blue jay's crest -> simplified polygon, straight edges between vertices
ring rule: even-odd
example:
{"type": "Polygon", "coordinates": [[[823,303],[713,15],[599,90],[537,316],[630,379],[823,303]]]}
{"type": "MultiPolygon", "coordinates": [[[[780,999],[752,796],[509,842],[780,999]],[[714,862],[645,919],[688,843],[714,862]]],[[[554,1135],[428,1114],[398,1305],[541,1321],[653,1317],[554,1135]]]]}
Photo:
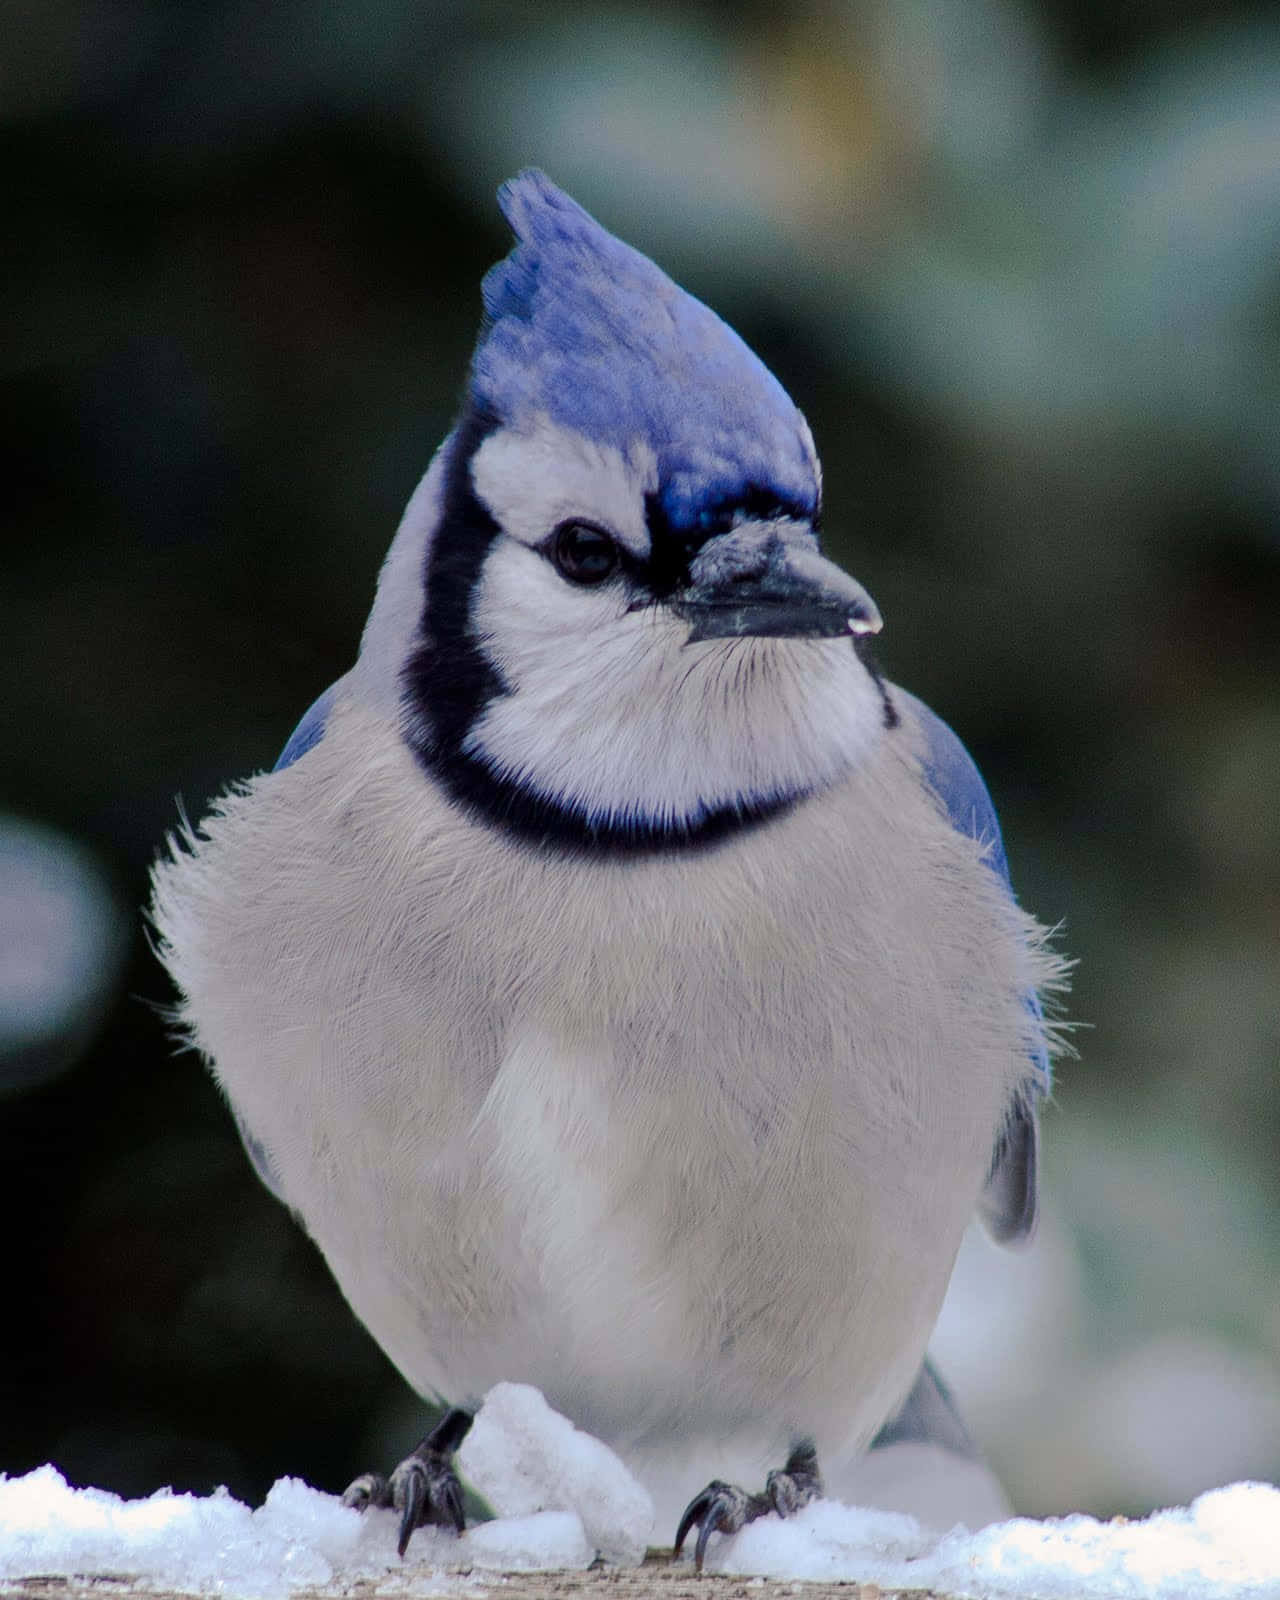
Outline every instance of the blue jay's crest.
{"type": "Polygon", "coordinates": [[[517,237],[516,248],[485,275],[483,293],[487,322],[474,355],[471,390],[477,403],[516,427],[539,413],[626,453],[638,440],[656,452],[662,509],[675,527],[693,527],[700,513],[721,504],[771,501],[800,517],[812,517],[820,503],[819,472],[808,425],[783,388],[734,331],[642,254],[613,236],[540,172],[527,170],[499,191],[501,208],[517,237]]]}

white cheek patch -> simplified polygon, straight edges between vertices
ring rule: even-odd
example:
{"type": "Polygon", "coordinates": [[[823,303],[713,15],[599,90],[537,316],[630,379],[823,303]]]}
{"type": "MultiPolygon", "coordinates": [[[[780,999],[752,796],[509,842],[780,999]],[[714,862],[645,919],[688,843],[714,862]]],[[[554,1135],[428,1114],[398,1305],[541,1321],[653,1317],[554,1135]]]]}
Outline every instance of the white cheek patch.
{"type": "Polygon", "coordinates": [[[575,654],[582,645],[598,648],[626,616],[628,595],[621,581],[609,581],[597,587],[576,586],[566,581],[541,553],[515,542],[499,541],[487,560],[472,598],[472,629],[484,643],[486,653],[512,685],[546,677],[571,683],[581,670],[575,654]]]}
{"type": "Polygon", "coordinates": [[[504,532],[528,546],[540,544],[560,522],[577,517],[600,525],[637,557],[644,557],[650,545],[644,518],[644,496],[658,487],[656,456],[650,447],[639,442],[625,454],[613,446],[596,443],[540,414],[522,428],[503,428],[486,438],[470,462],[473,488],[504,532]]]}
{"type": "Polygon", "coordinates": [[[568,584],[540,554],[508,540],[494,547],[474,598],[473,625],[508,688],[485,708],[464,746],[498,773],[551,800],[592,814],[675,823],[726,805],[808,792],[841,776],[879,734],[883,720],[880,696],[847,641],[727,640],[687,646],[688,627],[662,605],[630,614],[620,583],[585,589],[568,584]]]}
{"type": "Polygon", "coordinates": [[[720,807],[807,793],[842,776],[880,733],[884,707],[871,679],[846,641],[728,640],[688,645],[688,626],[661,604],[628,611],[628,587],[617,579],[594,587],[569,584],[538,549],[560,522],[577,517],[600,525],[642,562],[650,552],[643,500],[658,487],[655,453],[643,443],[624,453],[539,416],[519,428],[503,428],[485,439],[471,460],[472,487],[504,533],[491,548],[472,598],[471,625],[505,685],[471,727],[463,747],[497,774],[548,800],[599,816],[679,823],[720,807]]]}

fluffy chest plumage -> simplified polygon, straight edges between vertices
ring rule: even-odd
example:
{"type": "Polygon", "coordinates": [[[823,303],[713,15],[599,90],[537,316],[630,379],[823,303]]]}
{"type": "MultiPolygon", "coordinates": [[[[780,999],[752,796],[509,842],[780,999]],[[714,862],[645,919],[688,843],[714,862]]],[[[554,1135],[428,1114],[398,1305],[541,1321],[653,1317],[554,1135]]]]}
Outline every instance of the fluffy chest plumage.
{"type": "Polygon", "coordinates": [[[350,704],[303,765],[261,780],[227,802],[195,857],[175,865],[162,909],[203,1047],[358,1312],[415,1385],[461,1398],[501,1378],[527,1378],[607,1437],[722,1429],[765,1408],[776,1429],[862,1442],[913,1375],[1009,1095],[1024,1071],[1027,926],[971,842],[951,831],[913,775],[908,730],[803,810],[706,852],[609,864],[531,852],[470,823],[427,789],[405,749],[350,704]]]}

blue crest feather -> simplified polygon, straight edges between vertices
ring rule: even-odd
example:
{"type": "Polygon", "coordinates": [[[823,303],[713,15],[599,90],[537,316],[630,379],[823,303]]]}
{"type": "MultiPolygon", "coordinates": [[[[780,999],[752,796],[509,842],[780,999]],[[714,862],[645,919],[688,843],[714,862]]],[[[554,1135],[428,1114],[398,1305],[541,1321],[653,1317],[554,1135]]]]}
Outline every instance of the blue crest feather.
{"type": "Polygon", "coordinates": [[[806,424],[781,385],[734,331],[639,252],[613,236],[540,172],[527,171],[502,186],[498,201],[517,238],[516,248],[483,279],[486,321],[472,362],[473,399],[509,425],[521,427],[543,412],[555,422],[624,451],[641,442],[656,453],[662,509],[676,527],[692,526],[701,509],[755,492],[807,516],[816,512],[819,496],[818,470],[806,424]]]}

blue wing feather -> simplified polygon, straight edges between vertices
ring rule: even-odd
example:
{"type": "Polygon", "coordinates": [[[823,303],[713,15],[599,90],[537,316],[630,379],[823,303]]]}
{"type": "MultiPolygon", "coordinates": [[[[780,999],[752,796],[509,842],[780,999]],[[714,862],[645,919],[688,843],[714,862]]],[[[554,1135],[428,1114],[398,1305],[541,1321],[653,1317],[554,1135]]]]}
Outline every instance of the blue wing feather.
{"type": "MultiPolygon", "coordinates": [[[[992,1167],[978,1208],[986,1227],[998,1243],[1016,1243],[1028,1240],[1035,1231],[1038,1202],[1038,1123],[1035,1101],[1050,1090],[1051,1072],[1048,1051],[1041,1027],[1037,1026],[1035,1046],[1029,1053],[1034,1073],[1027,1088],[1015,1096],[993,1152],[992,1167]]],[[[987,863],[1013,895],[1007,859],[995,809],[983,779],[960,739],[941,718],[913,696],[904,695],[914,710],[925,741],[923,773],[956,830],[978,841],[985,849],[987,863]]],[[[1044,1020],[1039,996],[1032,989],[1024,1002],[1038,1025],[1044,1020]]]]}
{"type": "MultiPolygon", "coordinates": [[[[924,777],[943,805],[954,828],[984,845],[988,865],[1001,879],[1012,896],[1013,890],[999,823],[990,794],[976,766],[960,739],[940,717],[916,697],[903,694],[913,707],[925,738],[924,777]]],[[[1032,1056],[1038,1087],[1047,1094],[1052,1078],[1047,1048],[1042,1038],[1032,1056]]],[[[1025,1002],[1038,1023],[1044,1019],[1039,997],[1031,990],[1025,1002]]]]}

